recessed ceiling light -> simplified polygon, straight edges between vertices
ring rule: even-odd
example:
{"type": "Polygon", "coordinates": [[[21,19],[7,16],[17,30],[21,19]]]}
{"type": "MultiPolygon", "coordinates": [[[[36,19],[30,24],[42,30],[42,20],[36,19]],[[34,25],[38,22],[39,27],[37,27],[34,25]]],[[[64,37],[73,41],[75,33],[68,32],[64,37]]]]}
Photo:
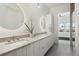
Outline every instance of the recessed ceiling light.
{"type": "Polygon", "coordinates": [[[40,8],[40,4],[38,2],[37,4],[37,8],[40,8]]]}

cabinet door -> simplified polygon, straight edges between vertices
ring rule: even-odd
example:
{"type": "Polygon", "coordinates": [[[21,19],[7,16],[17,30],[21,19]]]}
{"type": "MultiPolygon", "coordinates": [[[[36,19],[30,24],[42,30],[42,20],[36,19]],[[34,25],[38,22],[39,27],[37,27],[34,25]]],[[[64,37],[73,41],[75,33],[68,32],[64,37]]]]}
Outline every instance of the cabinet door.
{"type": "Polygon", "coordinates": [[[27,56],[27,46],[26,46],[22,48],[23,52],[22,54],[23,56],[27,56]]]}
{"type": "Polygon", "coordinates": [[[34,54],[34,49],[33,44],[29,44],[27,47],[27,56],[33,56],[34,54]]]}
{"type": "Polygon", "coordinates": [[[46,37],[44,43],[45,41],[45,49],[44,47],[45,51],[44,49],[44,54],[47,52],[50,47],[50,37],[46,37]]]}
{"type": "Polygon", "coordinates": [[[18,48],[16,51],[16,55],[19,56],[26,56],[26,52],[27,54],[26,50],[27,52],[25,45],[24,47],[18,48]]]}
{"type": "Polygon", "coordinates": [[[47,52],[44,52],[48,49],[46,49],[47,45],[47,39],[45,38],[41,40],[40,41],[40,55],[43,55],[47,52]]]}
{"type": "Polygon", "coordinates": [[[53,40],[52,36],[49,36],[48,39],[48,48],[50,48],[53,44],[53,40]]]}
{"type": "Polygon", "coordinates": [[[55,37],[54,39],[55,36],[51,36],[51,44],[53,45],[55,41],[55,37]]]}
{"type": "Polygon", "coordinates": [[[52,36],[49,36],[41,40],[40,41],[40,55],[44,55],[52,45],[53,44],[53,40],[52,36]]]}
{"type": "Polygon", "coordinates": [[[40,54],[39,49],[40,51],[40,44],[38,40],[37,42],[33,43],[34,51],[34,56],[39,56],[40,54]]]}

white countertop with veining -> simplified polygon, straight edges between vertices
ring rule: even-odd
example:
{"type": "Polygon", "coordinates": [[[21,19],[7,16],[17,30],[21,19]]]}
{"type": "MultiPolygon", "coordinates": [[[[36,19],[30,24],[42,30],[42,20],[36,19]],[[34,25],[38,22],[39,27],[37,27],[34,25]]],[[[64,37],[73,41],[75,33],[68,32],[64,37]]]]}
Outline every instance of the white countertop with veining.
{"type": "Polygon", "coordinates": [[[21,47],[26,45],[31,44],[34,42],[46,37],[52,35],[50,34],[40,34],[42,35],[38,35],[32,38],[28,37],[24,38],[20,38],[21,40],[13,43],[7,44],[6,45],[7,41],[0,43],[0,55],[4,54],[5,53],[9,52],[13,50],[21,47]]]}

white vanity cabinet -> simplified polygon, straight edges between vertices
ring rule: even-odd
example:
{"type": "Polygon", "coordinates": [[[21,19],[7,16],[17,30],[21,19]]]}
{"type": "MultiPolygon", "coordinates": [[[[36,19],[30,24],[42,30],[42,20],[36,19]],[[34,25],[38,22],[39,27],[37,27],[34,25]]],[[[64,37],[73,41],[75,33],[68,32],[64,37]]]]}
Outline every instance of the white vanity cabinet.
{"type": "Polygon", "coordinates": [[[48,46],[49,48],[54,44],[55,40],[54,36],[55,37],[54,35],[51,36],[47,39],[49,39],[48,42],[48,46]]]}
{"type": "Polygon", "coordinates": [[[46,50],[47,43],[47,39],[44,38],[43,40],[40,40],[40,54],[41,56],[45,54],[45,52],[47,49],[46,50]]]}
{"type": "Polygon", "coordinates": [[[34,56],[39,56],[41,51],[40,50],[40,41],[35,42],[33,45],[33,50],[34,48],[33,52],[34,50],[34,56]]]}
{"type": "MultiPolygon", "coordinates": [[[[53,38],[55,37],[51,35],[46,37],[45,37],[30,43],[21,47],[11,51],[2,55],[7,56],[41,56],[45,55],[45,54],[50,48],[51,46],[52,48],[52,44],[53,46],[55,39],[53,38]]],[[[34,40],[34,39],[33,38],[33,40],[34,40]]],[[[29,42],[30,42],[30,41],[29,40],[29,42]]]]}
{"type": "Polygon", "coordinates": [[[2,55],[7,56],[26,56],[27,54],[25,45],[24,47],[19,48],[12,51],[8,52],[2,55]]]}
{"type": "Polygon", "coordinates": [[[37,42],[34,42],[26,46],[27,48],[27,56],[39,56],[40,55],[39,51],[40,53],[39,49],[40,51],[40,43],[39,45],[40,41],[35,41],[37,42]]]}
{"type": "Polygon", "coordinates": [[[49,36],[45,38],[44,37],[41,41],[40,39],[40,55],[43,55],[41,56],[45,55],[45,54],[48,50],[53,44],[55,42],[51,42],[53,41],[52,35],[51,37],[49,36]]]}
{"type": "Polygon", "coordinates": [[[27,54],[26,50],[27,51],[26,47],[27,48],[25,45],[24,47],[22,47],[18,49],[16,49],[16,56],[26,56],[27,54]]]}
{"type": "Polygon", "coordinates": [[[26,46],[27,48],[27,56],[33,56],[34,52],[34,51],[33,47],[34,49],[33,44],[30,44],[26,46]]]}
{"type": "Polygon", "coordinates": [[[9,52],[8,52],[2,55],[5,56],[15,56],[16,55],[16,51],[14,50],[9,52]]]}

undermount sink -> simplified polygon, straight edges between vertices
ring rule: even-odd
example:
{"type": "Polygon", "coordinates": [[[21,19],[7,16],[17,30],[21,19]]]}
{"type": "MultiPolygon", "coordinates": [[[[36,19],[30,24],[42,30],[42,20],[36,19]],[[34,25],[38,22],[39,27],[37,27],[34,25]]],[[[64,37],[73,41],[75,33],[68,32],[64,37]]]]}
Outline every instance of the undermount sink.
{"type": "Polygon", "coordinates": [[[29,42],[33,40],[34,39],[27,37],[29,38],[21,38],[21,40],[24,40],[29,42]]]}
{"type": "Polygon", "coordinates": [[[6,45],[9,44],[15,43],[21,41],[25,41],[22,39],[17,38],[9,40],[5,43],[6,45]]]}

